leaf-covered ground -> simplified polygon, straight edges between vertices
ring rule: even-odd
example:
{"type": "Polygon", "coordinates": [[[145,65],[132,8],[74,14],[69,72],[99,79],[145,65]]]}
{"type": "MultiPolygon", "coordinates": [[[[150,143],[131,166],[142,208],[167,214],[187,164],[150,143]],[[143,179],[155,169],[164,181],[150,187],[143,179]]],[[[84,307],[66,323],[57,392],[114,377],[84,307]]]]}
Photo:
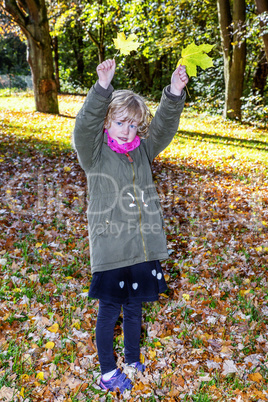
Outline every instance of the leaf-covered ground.
{"type": "MultiPolygon", "coordinates": [[[[180,126],[181,130],[172,144],[153,164],[153,171],[164,212],[170,258],[163,265],[169,291],[161,296],[159,302],[144,305],[142,336],[142,354],[147,368],[144,375],[128,374],[136,377],[132,392],[126,392],[121,399],[131,401],[268,401],[268,194],[267,163],[268,132],[252,127],[225,122],[220,118],[188,114],[186,109],[180,126]]],[[[0,98],[1,127],[0,132],[0,183],[1,187],[0,210],[0,401],[54,401],[63,402],[116,400],[118,396],[112,393],[106,394],[97,386],[100,372],[95,343],[95,328],[98,306],[96,301],[86,299],[91,278],[86,215],[87,196],[85,177],[70,146],[70,135],[74,122],[73,118],[83,102],[83,97],[60,97],[62,115],[56,116],[33,113],[33,98],[0,98]]],[[[119,320],[115,332],[115,348],[119,366],[124,367],[123,356],[122,320],[119,320]]]]}

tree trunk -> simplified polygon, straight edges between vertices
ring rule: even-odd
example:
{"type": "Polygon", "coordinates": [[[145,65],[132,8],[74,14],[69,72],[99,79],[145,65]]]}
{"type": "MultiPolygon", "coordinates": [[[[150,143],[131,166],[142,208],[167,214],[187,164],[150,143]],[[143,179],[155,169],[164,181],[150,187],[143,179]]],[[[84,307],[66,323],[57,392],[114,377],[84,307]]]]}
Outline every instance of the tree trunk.
{"type": "Polygon", "coordinates": [[[131,63],[130,65],[130,69],[134,72],[134,74],[139,80],[143,82],[144,88],[147,90],[151,90],[151,89],[153,85],[152,77],[150,73],[150,66],[148,62],[148,60],[145,56],[141,54],[136,60],[135,58],[135,63],[131,63]]]}
{"type": "Polygon", "coordinates": [[[262,98],[264,96],[264,92],[266,84],[266,82],[268,74],[268,64],[265,56],[265,52],[263,51],[262,51],[258,62],[257,68],[254,75],[253,84],[253,91],[254,95],[255,95],[259,94],[262,98]]]}
{"type": "Polygon", "coordinates": [[[22,30],[27,37],[28,49],[28,61],[31,68],[33,82],[36,110],[42,112],[59,114],[57,94],[57,87],[54,77],[54,73],[51,38],[49,33],[49,29],[46,6],[44,0],[27,0],[21,1],[5,0],[4,4],[4,8],[12,17],[22,30]]]}
{"type": "Polygon", "coordinates": [[[72,41],[72,47],[75,57],[76,62],[78,79],[81,85],[83,86],[85,81],[84,76],[85,72],[84,57],[84,52],[83,35],[81,27],[79,20],[78,22],[75,26],[75,31],[72,27],[68,30],[70,37],[72,41]]]}
{"type": "Polygon", "coordinates": [[[48,113],[59,113],[58,107],[57,94],[57,89],[56,82],[53,76],[53,62],[51,48],[51,44],[50,40],[45,46],[38,46],[35,41],[31,36],[26,34],[28,43],[28,61],[31,68],[33,81],[34,94],[35,98],[36,110],[41,112],[48,113]]]}
{"type": "Polygon", "coordinates": [[[225,100],[224,117],[227,118],[241,120],[241,99],[243,92],[245,65],[246,65],[246,44],[244,36],[245,16],[245,0],[233,0],[233,10],[231,11],[230,0],[217,0],[218,13],[221,35],[224,60],[225,95],[225,100]]]}
{"type": "Polygon", "coordinates": [[[59,37],[55,36],[52,41],[53,45],[54,55],[55,75],[55,79],[57,87],[57,92],[60,93],[60,86],[59,69],[59,60],[58,43],[58,38],[59,37]]]}
{"type": "MultiPolygon", "coordinates": [[[[260,24],[262,28],[267,27],[268,11],[268,0],[255,0],[258,14],[262,14],[266,12],[266,24],[264,21],[260,20],[260,24]]],[[[264,34],[263,37],[263,38],[265,49],[266,59],[268,63],[268,34],[264,34]]]]}

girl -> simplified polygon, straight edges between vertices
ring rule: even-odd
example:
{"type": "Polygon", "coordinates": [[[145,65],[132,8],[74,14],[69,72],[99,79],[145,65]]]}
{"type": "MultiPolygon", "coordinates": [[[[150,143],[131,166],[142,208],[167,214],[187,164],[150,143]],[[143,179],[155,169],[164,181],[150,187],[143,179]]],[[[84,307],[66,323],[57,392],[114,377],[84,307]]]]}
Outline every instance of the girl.
{"type": "Polygon", "coordinates": [[[128,90],[114,91],[111,84],[116,68],[115,61],[108,59],[97,67],[98,80],[89,92],[82,108],[77,115],[73,138],[79,161],[87,176],[89,195],[88,215],[92,280],[89,293],[90,297],[99,299],[99,309],[96,328],[96,340],[102,376],[99,385],[104,389],[113,391],[117,389],[121,392],[132,387],[131,381],[116,365],[113,352],[114,328],[123,305],[123,319],[125,363],[141,371],[146,368],[140,362],[140,343],[142,308],[142,302],[158,300],[158,294],[164,292],[167,288],[159,261],[168,258],[165,235],[163,228],[164,222],[158,197],[152,178],[151,165],[154,158],[168,146],[177,130],[185,99],[184,88],[188,81],[184,65],[180,66],[173,72],[170,85],[164,89],[160,104],[153,118],[143,99],[138,95],[128,90]]]}

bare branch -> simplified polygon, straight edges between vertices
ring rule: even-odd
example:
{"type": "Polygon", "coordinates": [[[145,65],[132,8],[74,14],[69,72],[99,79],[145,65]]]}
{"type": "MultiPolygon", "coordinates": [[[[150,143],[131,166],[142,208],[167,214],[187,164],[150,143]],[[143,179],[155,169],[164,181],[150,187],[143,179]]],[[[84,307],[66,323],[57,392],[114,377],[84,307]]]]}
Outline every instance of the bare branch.
{"type": "Polygon", "coordinates": [[[91,32],[87,30],[87,32],[91,40],[98,48],[99,50],[100,45],[99,43],[91,32]]]}

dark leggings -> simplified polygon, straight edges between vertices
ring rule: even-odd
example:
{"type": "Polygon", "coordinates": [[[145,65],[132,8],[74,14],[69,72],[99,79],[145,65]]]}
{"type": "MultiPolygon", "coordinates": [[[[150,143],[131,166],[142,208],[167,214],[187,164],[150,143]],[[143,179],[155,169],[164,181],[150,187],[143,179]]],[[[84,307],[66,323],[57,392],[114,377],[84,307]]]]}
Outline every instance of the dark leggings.
{"type": "MultiPolygon", "coordinates": [[[[113,348],[114,328],[121,311],[121,303],[116,303],[106,302],[102,300],[99,300],[99,309],[96,328],[96,338],[98,353],[102,375],[116,369],[116,364],[113,352],[113,348]]],[[[131,302],[129,303],[123,304],[123,324],[124,338],[125,358],[125,362],[129,364],[136,362],[140,360],[140,340],[141,330],[142,308],[142,302],[131,302]]]]}

